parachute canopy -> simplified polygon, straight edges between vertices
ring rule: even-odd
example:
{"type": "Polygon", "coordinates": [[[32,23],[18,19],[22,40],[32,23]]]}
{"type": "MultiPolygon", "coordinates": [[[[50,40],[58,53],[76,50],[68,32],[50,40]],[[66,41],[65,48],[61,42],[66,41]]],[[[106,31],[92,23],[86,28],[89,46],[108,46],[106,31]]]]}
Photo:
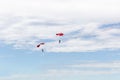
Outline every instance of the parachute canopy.
{"type": "Polygon", "coordinates": [[[41,47],[40,46],[45,44],[46,43],[41,43],[37,45],[37,47],[41,47]]]}
{"type": "Polygon", "coordinates": [[[40,43],[40,45],[44,45],[46,43],[40,43]]]}
{"type": "Polygon", "coordinates": [[[36,46],[39,47],[40,47],[40,43],[39,45],[36,46]]]}
{"type": "Polygon", "coordinates": [[[56,33],[57,36],[63,36],[65,34],[61,33],[56,33]]]}

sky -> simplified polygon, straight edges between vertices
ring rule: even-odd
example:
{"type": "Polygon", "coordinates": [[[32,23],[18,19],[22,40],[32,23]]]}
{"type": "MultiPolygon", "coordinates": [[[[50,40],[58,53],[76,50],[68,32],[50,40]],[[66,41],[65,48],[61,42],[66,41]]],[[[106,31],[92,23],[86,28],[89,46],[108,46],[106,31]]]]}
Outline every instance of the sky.
{"type": "Polygon", "coordinates": [[[0,80],[97,80],[120,80],[120,23],[120,15],[119,17],[120,11],[120,0],[0,0],[0,80]],[[55,34],[60,32],[64,33],[64,36],[60,37],[55,34]],[[36,46],[42,42],[46,43],[38,48],[36,46]],[[57,41],[61,40],[60,45],[57,41]],[[44,52],[40,51],[44,48],[44,52]]]}

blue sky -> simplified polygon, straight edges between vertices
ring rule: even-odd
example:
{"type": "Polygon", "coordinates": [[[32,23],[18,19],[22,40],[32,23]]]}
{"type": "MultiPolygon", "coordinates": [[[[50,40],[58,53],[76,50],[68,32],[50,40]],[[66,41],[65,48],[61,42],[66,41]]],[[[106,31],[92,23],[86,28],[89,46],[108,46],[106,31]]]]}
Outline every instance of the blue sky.
{"type": "Polygon", "coordinates": [[[60,0],[19,0],[21,1],[13,0],[3,0],[5,1],[0,0],[0,80],[97,80],[119,80],[120,78],[120,38],[120,19],[119,15],[120,13],[120,9],[119,0],[112,0],[108,1],[100,0],[60,0]],[[42,42],[45,42],[45,45],[41,46],[40,48],[36,48],[37,43],[38,44],[42,42]],[[61,32],[65,34],[63,37],[59,37],[54,34],[61,32]],[[60,38],[62,40],[61,44],[57,43],[60,38]],[[41,51],[42,47],[45,50],[43,54],[41,51]]]}

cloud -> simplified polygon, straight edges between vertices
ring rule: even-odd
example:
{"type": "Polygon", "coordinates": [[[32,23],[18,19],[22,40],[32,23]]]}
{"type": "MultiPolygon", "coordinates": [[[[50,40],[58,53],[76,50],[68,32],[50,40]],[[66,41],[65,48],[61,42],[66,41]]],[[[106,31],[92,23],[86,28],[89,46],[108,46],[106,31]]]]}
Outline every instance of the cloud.
{"type": "Polygon", "coordinates": [[[18,1],[14,0],[5,0],[0,2],[0,41],[4,42],[6,44],[14,46],[16,48],[24,49],[37,50],[35,46],[40,42],[46,42],[45,48],[47,52],[78,52],[95,51],[99,50],[108,49],[112,50],[120,48],[120,40],[119,36],[120,36],[119,28],[120,16],[119,18],[120,10],[119,8],[120,6],[118,3],[120,2],[119,0],[104,1],[104,0],[97,1],[95,0],[89,0],[91,1],[85,0],[51,0],[53,1],[45,0],[22,0],[18,1]],[[57,32],[61,32],[65,33],[65,36],[61,38],[63,43],[59,45],[58,42],[59,37],[54,36],[57,32]]]}
{"type": "Polygon", "coordinates": [[[70,76],[77,75],[77,76],[84,75],[102,75],[109,74],[107,75],[112,74],[120,74],[119,70],[120,72],[120,62],[89,62],[87,63],[75,64],[67,65],[63,65],[65,66],[63,70],[63,68],[61,69],[54,69],[52,70],[51,68],[50,72],[56,74],[60,76],[62,75],[63,76],[68,76],[72,75],[70,76]]]}
{"type": "Polygon", "coordinates": [[[120,6],[118,3],[120,3],[120,1],[118,0],[113,0],[109,1],[99,0],[66,0],[65,1],[61,0],[50,0],[52,1],[46,0],[22,0],[18,1],[14,0],[5,0],[0,2],[0,15],[3,16],[21,16],[31,17],[32,16],[53,19],[62,19],[74,21],[76,23],[81,23],[98,22],[104,22],[102,23],[109,22],[113,22],[120,21],[120,16],[119,18],[120,10],[119,8],[120,6]]]}
{"type": "MultiPolygon", "coordinates": [[[[109,29],[108,27],[102,27],[104,28],[100,27],[105,25],[104,24],[98,23],[91,23],[82,25],[78,24],[72,24],[68,21],[55,20],[55,19],[49,21],[45,19],[45,20],[38,18],[30,18],[16,17],[9,18],[7,18],[3,20],[2,20],[0,28],[0,40],[5,43],[5,44],[14,46],[16,48],[26,49],[35,50],[39,50],[41,49],[36,49],[36,45],[41,42],[45,42],[46,43],[44,47],[45,47],[46,51],[51,52],[84,52],[101,50],[106,49],[114,50],[115,49],[120,49],[120,42],[119,34],[120,36],[119,28],[117,27],[113,27],[113,25],[109,25],[109,29]],[[63,32],[65,35],[62,37],[57,37],[55,34],[58,32],[63,32]],[[58,40],[61,39],[63,43],[59,44],[58,45],[58,40]],[[10,21],[12,22],[9,22],[10,21]]],[[[117,26],[120,26],[118,22],[118,24],[117,26]]],[[[114,24],[116,25],[116,23],[114,24]]]]}
{"type": "Polygon", "coordinates": [[[56,79],[67,78],[71,76],[75,77],[78,76],[78,77],[81,76],[99,75],[107,75],[116,74],[120,74],[120,62],[118,61],[114,61],[112,62],[88,62],[77,64],[67,64],[63,66],[65,67],[59,68],[51,68],[47,70],[44,71],[44,72],[29,74],[12,74],[8,76],[0,77],[1,80],[22,80],[20,79],[25,80],[34,80],[34,79],[38,80],[43,79],[41,80],[49,79],[51,80],[56,79]]]}
{"type": "Polygon", "coordinates": [[[85,63],[83,64],[71,65],[67,67],[78,68],[104,68],[115,69],[119,69],[120,67],[120,62],[107,62],[105,63],[101,62],[103,63],[98,62],[100,63],[96,62],[93,62],[89,63],[85,63]],[[112,66],[111,67],[111,65],[112,65],[112,66]]]}

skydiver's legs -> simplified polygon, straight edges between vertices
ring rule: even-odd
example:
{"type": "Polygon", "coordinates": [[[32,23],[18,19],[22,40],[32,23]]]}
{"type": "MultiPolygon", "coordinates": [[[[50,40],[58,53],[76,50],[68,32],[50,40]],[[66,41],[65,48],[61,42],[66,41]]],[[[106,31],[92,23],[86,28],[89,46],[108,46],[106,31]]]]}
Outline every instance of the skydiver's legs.
{"type": "Polygon", "coordinates": [[[59,43],[61,43],[61,40],[59,40],[59,43]]]}
{"type": "Polygon", "coordinates": [[[44,49],[42,49],[42,52],[44,52],[44,49]]]}

